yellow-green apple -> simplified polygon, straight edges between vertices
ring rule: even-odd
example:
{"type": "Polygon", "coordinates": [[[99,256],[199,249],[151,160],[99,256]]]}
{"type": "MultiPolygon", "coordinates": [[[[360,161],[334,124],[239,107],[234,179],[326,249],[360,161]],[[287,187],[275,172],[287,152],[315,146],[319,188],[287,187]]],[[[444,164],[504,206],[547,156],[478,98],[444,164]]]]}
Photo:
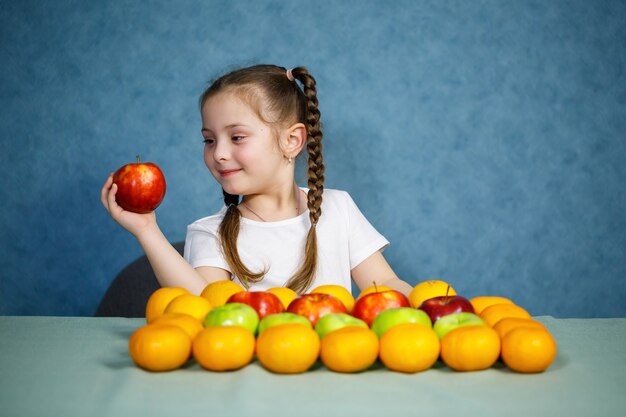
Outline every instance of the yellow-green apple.
{"type": "Polygon", "coordinates": [[[248,305],[255,309],[260,319],[263,319],[266,315],[280,313],[284,311],[284,306],[279,298],[273,293],[262,291],[245,291],[236,293],[230,296],[226,303],[243,303],[248,305]]]}
{"type": "Polygon", "coordinates": [[[446,315],[462,312],[475,313],[473,306],[469,300],[464,297],[457,295],[452,296],[439,296],[425,300],[419,307],[419,308],[427,313],[433,324],[442,317],[446,315]]]}
{"type": "Polygon", "coordinates": [[[300,315],[308,319],[314,328],[319,319],[327,314],[338,313],[347,313],[345,305],[337,298],[329,294],[317,293],[310,293],[301,295],[293,300],[288,306],[287,311],[296,314],[300,315]]]}
{"type": "Polygon", "coordinates": [[[368,328],[367,324],[363,321],[351,315],[343,313],[332,313],[324,316],[319,319],[315,327],[315,331],[317,332],[321,339],[327,334],[338,329],[349,326],[354,326],[368,328]]]}
{"type": "Polygon", "coordinates": [[[429,328],[432,328],[432,324],[430,318],[424,311],[410,307],[400,307],[385,310],[379,313],[373,321],[371,328],[379,338],[389,329],[399,324],[406,323],[414,323],[421,324],[429,328]]]}
{"type": "Polygon", "coordinates": [[[486,325],[486,324],[480,317],[475,314],[467,312],[460,312],[443,316],[433,324],[433,329],[440,339],[442,339],[449,332],[459,327],[465,326],[486,325]]]}
{"type": "Polygon", "coordinates": [[[402,307],[411,307],[408,298],[403,294],[394,290],[386,290],[388,291],[374,292],[359,298],[356,302],[352,312],[352,315],[364,321],[371,327],[373,321],[378,314],[383,311],[388,309],[402,307]]]}
{"type": "Polygon", "coordinates": [[[265,316],[260,322],[258,328],[258,334],[260,335],[265,330],[271,327],[284,324],[302,324],[311,328],[313,328],[309,320],[302,316],[293,313],[285,312],[280,313],[270,314],[265,316]]]}
{"type": "Polygon", "coordinates": [[[117,191],[115,197],[117,204],[126,210],[138,213],[148,213],[154,211],[160,204],[165,196],[166,188],[166,184],[164,176],[161,170],[156,164],[149,162],[141,163],[137,155],[137,162],[127,164],[118,169],[113,175],[113,183],[117,185],[117,191]]]}
{"type": "Polygon", "coordinates": [[[221,326],[240,326],[245,328],[255,335],[259,322],[259,318],[257,313],[254,308],[246,304],[240,303],[229,303],[218,307],[210,311],[205,318],[204,323],[204,327],[221,326]]]}

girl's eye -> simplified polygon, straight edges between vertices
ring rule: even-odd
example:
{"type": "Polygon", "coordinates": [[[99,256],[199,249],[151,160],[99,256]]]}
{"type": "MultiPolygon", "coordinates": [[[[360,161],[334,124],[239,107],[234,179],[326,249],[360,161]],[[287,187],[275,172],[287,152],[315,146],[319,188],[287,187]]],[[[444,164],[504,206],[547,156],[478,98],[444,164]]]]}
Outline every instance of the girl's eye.
{"type": "Polygon", "coordinates": [[[236,142],[240,141],[244,139],[244,136],[236,136],[236,135],[232,137],[232,141],[235,142],[236,142]]]}
{"type": "Polygon", "coordinates": [[[212,145],[214,142],[214,140],[209,138],[204,138],[203,141],[204,144],[208,145],[212,145]]]}

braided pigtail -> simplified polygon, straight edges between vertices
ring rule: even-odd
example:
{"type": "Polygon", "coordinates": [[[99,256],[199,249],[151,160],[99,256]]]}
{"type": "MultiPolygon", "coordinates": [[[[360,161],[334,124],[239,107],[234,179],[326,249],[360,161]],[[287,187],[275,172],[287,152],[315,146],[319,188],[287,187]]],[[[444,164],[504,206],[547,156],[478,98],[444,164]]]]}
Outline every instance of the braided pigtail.
{"type": "Polygon", "coordinates": [[[324,185],[324,167],[322,153],[322,134],[315,79],[309,74],[306,68],[298,67],[291,70],[291,76],[302,83],[306,101],[305,122],[307,130],[308,176],[308,206],[311,225],[306,239],[304,260],[299,270],[287,282],[288,287],[299,293],[304,293],[310,286],[314,279],[318,261],[316,227],[321,215],[321,208],[324,185]]]}
{"type": "Polygon", "coordinates": [[[237,241],[239,232],[241,215],[237,206],[239,203],[239,196],[230,194],[223,190],[224,202],[227,208],[225,215],[219,227],[219,233],[221,246],[226,260],[231,269],[233,274],[238,277],[246,289],[249,288],[250,284],[261,280],[267,271],[255,273],[248,269],[243,263],[239,255],[237,247],[237,241]]]}

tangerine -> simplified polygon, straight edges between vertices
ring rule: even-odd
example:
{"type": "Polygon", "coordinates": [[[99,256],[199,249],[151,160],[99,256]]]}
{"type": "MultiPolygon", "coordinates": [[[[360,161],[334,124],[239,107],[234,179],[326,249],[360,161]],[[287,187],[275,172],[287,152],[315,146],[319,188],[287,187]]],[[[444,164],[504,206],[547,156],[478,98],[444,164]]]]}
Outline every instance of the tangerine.
{"type": "Polygon", "coordinates": [[[496,296],[478,296],[470,299],[470,301],[475,310],[475,314],[480,314],[485,308],[495,304],[515,304],[509,299],[504,297],[496,296]]]}
{"type": "Polygon", "coordinates": [[[188,290],[178,287],[162,287],[153,292],[149,298],[146,307],[146,322],[149,323],[162,314],[169,303],[175,298],[181,295],[190,294],[188,290]]]}
{"type": "Polygon", "coordinates": [[[129,340],[128,349],[131,357],[135,364],[144,369],[151,371],[168,371],[179,368],[187,361],[191,354],[191,349],[192,341],[188,334],[178,326],[167,324],[149,324],[141,327],[134,331],[129,340]]]}
{"type": "Polygon", "coordinates": [[[431,329],[423,325],[415,323],[405,323],[394,326],[383,334],[380,340],[380,359],[387,368],[393,371],[407,373],[413,373],[423,371],[429,369],[438,359],[440,352],[440,342],[436,333],[431,329]]]}
{"type": "Polygon", "coordinates": [[[229,297],[236,293],[242,292],[246,291],[242,286],[233,281],[227,280],[220,280],[208,284],[201,293],[200,296],[208,300],[212,307],[217,307],[225,304],[229,297]]]}
{"type": "Polygon", "coordinates": [[[502,340],[502,360],[509,368],[516,372],[525,373],[535,373],[542,372],[550,366],[557,354],[557,346],[555,340],[549,332],[543,329],[524,327],[520,326],[508,332],[502,340]]]}
{"type": "Polygon", "coordinates": [[[525,318],[530,319],[531,315],[523,308],[514,304],[494,304],[484,309],[479,315],[489,326],[493,327],[499,320],[510,317],[525,318]]]}
{"type": "Polygon", "coordinates": [[[293,374],[306,372],[316,361],[319,355],[320,349],[320,340],[318,334],[311,328],[301,324],[285,324],[278,326],[274,326],[267,329],[258,337],[256,347],[256,354],[258,359],[263,366],[270,371],[283,374],[293,374]]]}
{"type": "Polygon", "coordinates": [[[187,314],[202,322],[208,313],[213,309],[209,301],[203,297],[191,294],[184,294],[173,299],[165,308],[164,313],[178,313],[187,314]]]}
{"type": "Polygon", "coordinates": [[[213,371],[226,371],[239,369],[250,363],[254,355],[255,345],[255,339],[251,332],[244,328],[239,326],[212,326],[204,329],[199,333],[193,341],[192,350],[195,359],[203,368],[213,371]]]}
{"type": "Polygon", "coordinates": [[[280,299],[286,310],[289,305],[298,295],[295,291],[289,288],[285,287],[275,287],[267,290],[267,292],[273,293],[275,295],[280,299]]]}
{"type": "Polygon", "coordinates": [[[474,371],[486,369],[492,366],[496,361],[500,354],[501,343],[497,332],[490,327],[482,325],[468,326],[459,327],[447,333],[441,341],[441,357],[445,364],[456,371],[474,371]]]}
{"type": "Polygon", "coordinates": [[[509,317],[499,320],[493,327],[499,335],[502,340],[506,334],[512,330],[519,327],[529,327],[542,329],[547,331],[544,325],[535,320],[526,318],[512,317],[509,317]]]}
{"type": "Polygon", "coordinates": [[[320,357],[325,366],[329,369],[336,372],[349,373],[362,371],[368,368],[377,360],[379,349],[379,342],[375,333],[368,328],[353,326],[347,326],[328,333],[321,341],[320,357]]]}
{"type": "Polygon", "coordinates": [[[187,333],[190,337],[193,340],[198,333],[204,328],[201,322],[195,318],[187,314],[177,313],[164,313],[153,320],[150,324],[170,324],[175,325],[179,327],[187,333]]]}

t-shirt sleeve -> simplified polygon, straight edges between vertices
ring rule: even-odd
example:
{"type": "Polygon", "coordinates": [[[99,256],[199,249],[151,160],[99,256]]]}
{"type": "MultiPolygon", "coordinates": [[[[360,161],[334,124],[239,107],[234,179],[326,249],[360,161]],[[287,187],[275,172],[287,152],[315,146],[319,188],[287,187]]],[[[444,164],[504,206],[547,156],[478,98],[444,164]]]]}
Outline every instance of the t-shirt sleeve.
{"type": "Polygon", "coordinates": [[[215,267],[224,269],[230,272],[230,268],[227,263],[223,255],[219,241],[217,230],[217,225],[208,225],[197,222],[188,226],[184,250],[184,258],[189,262],[191,266],[195,268],[203,266],[215,267]]]}
{"type": "Polygon", "coordinates": [[[350,195],[346,193],[349,224],[349,244],[350,268],[352,269],[357,266],[371,255],[377,251],[383,251],[389,245],[389,241],[373,227],[358,208],[350,195]]]}

